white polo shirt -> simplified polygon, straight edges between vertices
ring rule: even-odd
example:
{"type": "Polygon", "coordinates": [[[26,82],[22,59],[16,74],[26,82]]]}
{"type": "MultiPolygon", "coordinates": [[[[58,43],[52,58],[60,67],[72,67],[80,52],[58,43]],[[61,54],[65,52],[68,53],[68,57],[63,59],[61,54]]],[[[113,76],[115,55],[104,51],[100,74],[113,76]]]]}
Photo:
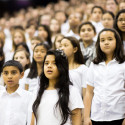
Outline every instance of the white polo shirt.
{"type": "Polygon", "coordinates": [[[30,108],[29,110],[29,105],[31,108],[30,104],[31,106],[30,102],[32,97],[31,93],[20,88],[18,88],[15,92],[11,94],[7,93],[6,89],[0,91],[0,125],[26,125],[27,122],[27,125],[30,125],[31,119],[32,110],[30,108]]]}
{"type": "Polygon", "coordinates": [[[119,64],[115,59],[111,61],[106,65],[105,62],[102,62],[97,65],[93,63],[91,63],[87,73],[87,84],[94,87],[94,95],[92,100],[91,111],[91,119],[95,121],[109,121],[121,119],[125,118],[125,63],[119,64]]]}

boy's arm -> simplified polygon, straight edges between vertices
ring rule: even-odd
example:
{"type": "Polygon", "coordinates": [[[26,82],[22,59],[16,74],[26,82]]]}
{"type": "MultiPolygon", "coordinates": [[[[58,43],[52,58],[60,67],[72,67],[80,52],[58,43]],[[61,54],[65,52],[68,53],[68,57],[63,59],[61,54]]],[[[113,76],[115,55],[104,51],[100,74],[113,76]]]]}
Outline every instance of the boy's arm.
{"type": "Polygon", "coordinates": [[[84,125],[92,125],[92,123],[90,119],[90,117],[91,106],[93,95],[93,91],[94,87],[87,85],[86,94],[84,104],[85,104],[84,115],[84,125]]]}
{"type": "Polygon", "coordinates": [[[77,108],[78,109],[74,109],[72,112],[72,116],[71,117],[72,121],[72,125],[81,125],[81,109],[77,108]]]}

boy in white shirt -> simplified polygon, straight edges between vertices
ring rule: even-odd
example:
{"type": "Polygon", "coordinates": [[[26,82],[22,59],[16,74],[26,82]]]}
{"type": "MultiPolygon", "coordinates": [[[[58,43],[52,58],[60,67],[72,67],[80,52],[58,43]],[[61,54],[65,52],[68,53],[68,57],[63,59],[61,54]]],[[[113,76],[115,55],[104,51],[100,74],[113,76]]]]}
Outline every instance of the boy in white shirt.
{"type": "Polygon", "coordinates": [[[24,90],[19,87],[19,80],[23,77],[23,73],[24,74],[22,65],[18,62],[13,60],[9,60],[11,61],[7,61],[3,66],[2,71],[4,82],[6,85],[5,89],[1,90],[0,93],[0,125],[28,125],[30,124],[31,112],[30,107],[29,109],[31,103],[30,102],[32,96],[30,92],[24,90]]]}

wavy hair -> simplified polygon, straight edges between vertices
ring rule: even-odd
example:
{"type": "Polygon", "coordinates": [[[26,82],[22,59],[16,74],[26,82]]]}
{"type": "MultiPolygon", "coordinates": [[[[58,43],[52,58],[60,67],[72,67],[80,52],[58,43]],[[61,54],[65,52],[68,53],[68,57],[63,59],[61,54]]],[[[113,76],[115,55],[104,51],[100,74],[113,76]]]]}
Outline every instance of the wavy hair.
{"type": "MultiPolygon", "coordinates": [[[[56,109],[58,105],[59,107],[62,118],[62,122],[61,125],[64,125],[71,114],[71,112],[68,106],[69,100],[69,85],[71,85],[72,84],[69,79],[69,72],[68,72],[69,70],[68,61],[66,56],[63,51],[57,50],[51,50],[49,51],[48,51],[44,59],[44,62],[45,62],[47,56],[50,55],[54,55],[55,57],[55,59],[56,65],[59,71],[59,81],[56,83],[55,88],[58,89],[58,96],[59,98],[55,106],[56,106],[56,109]]],[[[45,89],[46,90],[48,88],[49,84],[49,79],[45,76],[44,71],[44,63],[43,64],[43,68],[42,72],[43,71],[40,77],[40,87],[38,92],[37,97],[33,105],[33,111],[36,117],[36,121],[37,119],[37,110],[43,95],[45,89]]]]}

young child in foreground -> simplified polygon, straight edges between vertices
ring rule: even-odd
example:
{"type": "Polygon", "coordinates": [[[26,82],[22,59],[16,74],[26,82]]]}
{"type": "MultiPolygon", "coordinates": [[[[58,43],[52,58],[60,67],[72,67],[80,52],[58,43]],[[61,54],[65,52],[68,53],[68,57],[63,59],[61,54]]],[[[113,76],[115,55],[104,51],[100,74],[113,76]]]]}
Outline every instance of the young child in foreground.
{"type": "Polygon", "coordinates": [[[30,124],[30,120],[31,116],[30,111],[31,111],[29,107],[31,107],[30,104],[31,104],[30,101],[32,96],[30,92],[24,90],[19,87],[19,80],[23,77],[23,73],[24,74],[22,65],[18,62],[13,60],[9,60],[11,61],[8,61],[3,65],[2,72],[3,77],[5,85],[6,85],[5,89],[2,89],[0,92],[0,125],[28,125],[30,124]]]}

